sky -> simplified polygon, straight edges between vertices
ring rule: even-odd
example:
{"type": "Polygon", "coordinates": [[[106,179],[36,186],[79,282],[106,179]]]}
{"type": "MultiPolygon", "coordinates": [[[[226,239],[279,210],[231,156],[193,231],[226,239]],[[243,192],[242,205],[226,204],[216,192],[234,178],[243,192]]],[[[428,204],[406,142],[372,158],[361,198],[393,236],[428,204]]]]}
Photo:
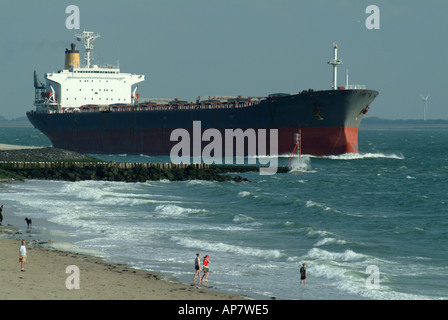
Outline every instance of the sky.
{"type": "Polygon", "coordinates": [[[199,96],[265,96],[277,92],[295,93],[312,88],[316,90],[329,90],[332,82],[332,67],[327,63],[333,56],[333,42],[338,44],[338,55],[344,62],[338,69],[338,85],[344,85],[346,70],[349,74],[349,84],[362,84],[380,93],[371,106],[368,116],[389,119],[423,119],[423,102],[420,95],[429,95],[427,119],[448,119],[448,0],[166,0],[91,0],[87,1],[41,0],[1,0],[0,7],[0,115],[10,119],[25,116],[27,111],[34,109],[33,73],[35,69],[43,82],[45,73],[64,69],[64,51],[73,42],[82,50],[81,43],[76,41],[74,34],[84,30],[99,33],[100,37],[95,42],[93,64],[119,64],[121,72],[145,75],[145,81],[139,84],[138,91],[142,98],[179,98],[183,100],[194,100],[199,96]],[[68,29],[65,22],[72,14],[65,11],[70,4],[79,7],[80,29],[68,29]],[[379,19],[371,21],[373,12],[365,13],[368,5],[377,5],[379,19]],[[366,28],[366,20],[376,23],[379,29],[366,28]]]}

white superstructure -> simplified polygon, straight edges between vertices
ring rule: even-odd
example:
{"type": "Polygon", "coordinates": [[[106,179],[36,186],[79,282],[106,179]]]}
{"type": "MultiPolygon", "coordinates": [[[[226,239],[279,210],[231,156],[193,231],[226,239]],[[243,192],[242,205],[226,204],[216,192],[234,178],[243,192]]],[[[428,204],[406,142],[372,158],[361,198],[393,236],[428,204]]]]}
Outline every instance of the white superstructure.
{"type": "Polygon", "coordinates": [[[140,82],[144,81],[144,75],[138,75],[127,73],[121,73],[119,67],[101,67],[91,63],[92,59],[91,52],[93,48],[92,42],[100,35],[85,31],[81,34],[76,34],[77,41],[84,41],[86,66],[81,67],[79,59],[79,52],[74,44],[71,45],[71,50],[66,50],[65,68],[57,72],[48,73],[45,75],[46,85],[41,84],[35,74],[35,84],[36,94],[35,103],[37,111],[54,111],[58,112],[77,111],[80,107],[89,105],[102,106],[107,106],[113,104],[130,104],[134,103],[137,96],[132,86],[140,82]]]}

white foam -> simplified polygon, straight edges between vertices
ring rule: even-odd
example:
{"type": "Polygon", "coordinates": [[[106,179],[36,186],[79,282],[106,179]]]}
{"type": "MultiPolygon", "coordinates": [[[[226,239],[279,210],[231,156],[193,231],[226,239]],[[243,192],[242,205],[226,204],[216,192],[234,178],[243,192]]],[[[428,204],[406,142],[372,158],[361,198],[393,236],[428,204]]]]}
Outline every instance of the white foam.
{"type": "Polygon", "coordinates": [[[157,215],[162,216],[179,217],[183,217],[190,214],[206,212],[208,211],[204,209],[198,209],[184,208],[176,205],[170,204],[164,204],[162,205],[158,205],[155,209],[154,211],[157,215]]]}
{"type": "Polygon", "coordinates": [[[96,250],[92,250],[84,248],[82,248],[72,243],[62,242],[55,242],[50,245],[51,248],[62,251],[72,252],[76,252],[82,254],[94,255],[95,256],[104,258],[109,256],[109,255],[103,252],[96,250]]]}
{"type": "Polygon", "coordinates": [[[238,197],[245,197],[251,195],[251,193],[247,191],[241,191],[238,193],[238,197]]]}
{"type": "Polygon", "coordinates": [[[242,223],[253,222],[254,220],[255,219],[247,215],[241,214],[237,214],[239,215],[235,215],[232,221],[235,223],[242,223]]]}
{"type": "Polygon", "coordinates": [[[326,211],[332,210],[333,209],[329,207],[319,203],[315,202],[311,200],[307,200],[309,201],[306,201],[305,206],[308,208],[312,207],[316,207],[321,208],[326,211]]]}
{"type": "Polygon", "coordinates": [[[314,246],[322,246],[326,245],[335,244],[342,245],[347,244],[347,241],[334,238],[328,237],[329,238],[324,238],[320,240],[316,243],[315,242],[314,246]]]}
{"type": "Polygon", "coordinates": [[[310,157],[296,157],[292,159],[292,160],[288,165],[289,169],[290,169],[289,173],[306,172],[310,172],[311,166],[311,162],[310,157]]]}
{"type": "Polygon", "coordinates": [[[318,248],[314,248],[308,251],[307,256],[316,259],[331,261],[352,262],[357,261],[366,260],[367,256],[360,254],[348,249],[343,252],[332,252],[318,248]]]}
{"type": "Polygon", "coordinates": [[[373,153],[346,153],[344,154],[338,155],[324,156],[321,158],[326,158],[334,160],[352,160],[373,159],[382,159],[380,158],[388,159],[392,159],[403,160],[404,156],[403,155],[395,154],[373,153]]]}
{"type": "Polygon", "coordinates": [[[365,263],[351,263],[349,268],[337,264],[325,263],[321,263],[317,261],[308,262],[307,265],[308,273],[315,278],[322,278],[330,280],[339,289],[351,294],[372,299],[385,300],[389,299],[394,300],[411,300],[415,299],[419,300],[428,299],[428,297],[421,295],[404,293],[395,291],[387,285],[387,275],[381,272],[382,269],[380,268],[379,288],[375,289],[369,289],[366,284],[370,275],[371,274],[365,273],[366,266],[370,264],[370,260],[365,263]]]}
{"type": "Polygon", "coordinates": [[[216,252],[229,253],[236,254],[244,256],[252,256],[259,257],[267,259],[275,259],[280,258],[284,254],[279,250],[274,250],[262,249],[251,247],[246,247],[218,242],[209,241],[197,240],[190,238],[183,238],[174,236],[170,239],[177,242],[180,245],[189,248],[199,248],[204,251],[206,251],[211,255],[216,252]]]}
{"type": "Polygon", "coordinates": [[[233,223],[240,224],[246,227],[257,227],[262,226],[262,223],[261,223],[257,221],[253,218],[247,215],[242,214],[238,214],[237,216],[236,214],[232,220],[233,223]]]}
{"type": "Polygon", "coordinates": [[[297,226],[298,224],[297,222],[289,221],[285,221],[284,224],[285,227],[290,227],[297,226]]]}
{"type": "Polygon", "coordinates": [[[62,192],[71,196],[71,200],[81,200],[88,201],[92,204],[102,205],[123,206],[135,206],[148,204],[167,203],[182,203],[178,200],[178,197],[162,196],[155,194],[141,192],[143,186],[148,186],[148,184],[133,184],[118,182],[109,182],[83,181],[65,185],[62,189],[62,192]]]}
{"type": "Polygon", "coordinates": [[[327,231],[321,230],[316,230],[309,228],[307,229],[309,230],[307,234],[312,237],[317,236],[325,237],[326,236],[331,235],[331,233],[327,231]]]}
{"type": "Polygon", "coordinates": [[[201,180],[189,180],[187,183],[190,185],[203,185],[208,186],[214,184],[214,182],[213,181],[201,180]]]}

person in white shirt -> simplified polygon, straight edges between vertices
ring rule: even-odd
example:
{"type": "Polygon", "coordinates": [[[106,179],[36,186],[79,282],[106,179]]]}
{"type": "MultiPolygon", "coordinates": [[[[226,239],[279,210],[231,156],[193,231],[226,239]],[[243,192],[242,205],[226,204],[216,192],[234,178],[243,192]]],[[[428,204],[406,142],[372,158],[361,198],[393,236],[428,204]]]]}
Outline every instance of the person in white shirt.
{"type": "Polygon", "coordinates": [[[24,267],[25,268],[27,254],[27,250],[25,245],[25,241],[22,241],[22,243],[19,249],[19,260],[21,263],[21,271],[23,272],[25,271],[24,267]]]}

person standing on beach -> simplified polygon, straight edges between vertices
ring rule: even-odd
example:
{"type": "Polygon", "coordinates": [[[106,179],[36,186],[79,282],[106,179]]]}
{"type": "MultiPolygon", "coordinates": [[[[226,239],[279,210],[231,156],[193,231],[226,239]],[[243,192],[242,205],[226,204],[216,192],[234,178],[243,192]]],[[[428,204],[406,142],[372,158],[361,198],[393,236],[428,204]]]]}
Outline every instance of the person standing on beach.
{"type": "Polygon", "coordinates": [[[301,280],[300,282],[302,286],[302,282],[306,287],[306,276],[307,278],[306,264],[304,263],[300,269],[301,280]]]}
{"type": "Polygon", "coordinates": [[[195,273],[193,279],[193,283],[197,282],[196,281],[196,276],[198,276],[198,280],[199,284],[201,282],[200,271],[200,253],[198,253],[196,254],[195,263],[195,273]]]}
{"type": "Polygon", "coordinates": [[[26,245],[25,241],[22,240],[22,243],[19,249],[19,260],[21,263],[21,271],[23,272],[25,271],[24,267],[25,268],[27,253],[26,245]]]}
{"type": "Polygon", "coordinates": [[[0,227],[2,225],[3,215],[3,205],[1,205],[0,208],[0,227]]]}
{"type": "Polygon", "coordinates": [[[208,254],[204,257],[203,264],[203,275],[200,282],[201,283],[205,281],[205,282],[208,282],[209,268],[209,256],[208,254]],[[205,276],[205,280],[204,279],[205,276]]]}

